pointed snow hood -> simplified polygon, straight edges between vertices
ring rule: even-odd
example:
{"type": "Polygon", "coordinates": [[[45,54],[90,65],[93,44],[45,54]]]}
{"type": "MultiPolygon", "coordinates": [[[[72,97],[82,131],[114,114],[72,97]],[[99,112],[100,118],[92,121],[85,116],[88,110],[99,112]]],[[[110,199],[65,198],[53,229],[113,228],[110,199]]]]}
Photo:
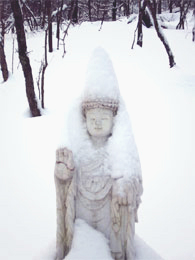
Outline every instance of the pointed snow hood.
{"type": "Polygon", "coordinates": [[[111,61],[108,55],[104,49],[100,47],[98,47],[93,52],[89,62],[86,74],[85,89],[84,87],[83,100],[85,101],[97,99],[105,99],[118,100],[120,95],[119,90],[117,78],[111,61]]]}

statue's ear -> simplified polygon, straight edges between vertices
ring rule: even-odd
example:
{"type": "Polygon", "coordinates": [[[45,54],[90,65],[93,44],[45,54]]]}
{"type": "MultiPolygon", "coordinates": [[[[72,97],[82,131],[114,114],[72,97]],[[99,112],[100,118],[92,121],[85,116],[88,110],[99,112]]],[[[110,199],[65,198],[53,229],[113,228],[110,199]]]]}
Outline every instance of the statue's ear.
{"type": "Polygon", "coordinates": [[[86,121],[86,108],[85,110],[82,106],[81,110],[81,114],[84,121],[86,121]]]}

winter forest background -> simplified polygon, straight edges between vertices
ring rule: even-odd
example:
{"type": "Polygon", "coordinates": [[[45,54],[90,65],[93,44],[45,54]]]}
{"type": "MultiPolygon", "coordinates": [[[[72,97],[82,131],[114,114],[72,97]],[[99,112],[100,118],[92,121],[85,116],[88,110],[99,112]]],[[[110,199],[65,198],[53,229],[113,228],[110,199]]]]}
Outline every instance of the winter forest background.
{"type": "MultiPolygon", "coordinates": [[[[67,112],[74,99],[82,93],[86,67],[90,56],[95,47],[102,46],[110,54],[118,79],[121,93],[125,101],[130,116],[141,161],[144,191],[139,212],[139,222],[136,226],[136,233],[165,260],[195,260],[195,193],[194,189],[195,177],[195,56],[195,0],[189,0],[100,0],[96,1],[90,0],[43,0],[39,1],[23,0],[0,0],[0,63],[1,67],[0,80],[0,258],[5,260],[18,259],[54,259],[55,251],[55,190],[53,176],[55,157],[55,150],[59,143],[59,138],[67,112]]],[[[138,260],[153,260],[149,253],[138,260]]],[[[82,254],[77,250],[76,255],[78,259],[82,254]]],[[[85,228],[81,236],[88,232],[85,228]]],[[[69,260],[76,260],[70,256],[69,260]]]]}

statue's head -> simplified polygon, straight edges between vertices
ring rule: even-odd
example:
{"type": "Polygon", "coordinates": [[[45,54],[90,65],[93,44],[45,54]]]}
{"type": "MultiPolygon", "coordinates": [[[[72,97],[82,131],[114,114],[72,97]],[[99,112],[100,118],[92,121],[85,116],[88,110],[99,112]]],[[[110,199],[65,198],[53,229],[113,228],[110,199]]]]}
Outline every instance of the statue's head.
{"type": "Polygon", "coordinates": [[[107,53],[101,48],[97,48],[93,53],[88,66],[85,85],[84,93],[82,103],[82,113],[86,121],[86,125],[88,133],[90,136],[98,138],[99,137],[109,137],[112,133],[114,118],[117,113],[119,105],[119,91],[117,79],[113,68],[112,63],[107,53]]]}
{"type": "Polygon", "coordinates": [[[98,99],[98,98],[94,100],[93,99],[84,101],[82,104],[82,112],[86,121],[86,124],[89,135],[95,137],[109,137],[112,133],[113,124],[114,120],[114,117],[117,113],[118,107],[118,102],[117,100],[107,99],[98,99]]]}
{"type": "Polygon", "coordinates": [[[111,135],[113,126],[113,113],[111,110],[103,108],[94,108],[86,111],[86,124],[89,135],[95,137],[108,137],[111,135]]]}

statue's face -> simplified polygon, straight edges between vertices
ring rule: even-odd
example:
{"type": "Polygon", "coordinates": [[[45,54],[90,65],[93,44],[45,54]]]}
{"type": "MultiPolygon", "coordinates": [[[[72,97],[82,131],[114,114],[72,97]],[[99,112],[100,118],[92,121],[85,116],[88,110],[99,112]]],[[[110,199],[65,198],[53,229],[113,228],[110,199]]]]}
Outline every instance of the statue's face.
{"type": "Polygon", "coordinates": [[[87,129],[90,135],[96,137],[107,137],[111,134],[113,126],[113,113],[111,110],[102,108],[93,108],[95,109],[90,109],[86,111],[86,121],[87,129]]]}

